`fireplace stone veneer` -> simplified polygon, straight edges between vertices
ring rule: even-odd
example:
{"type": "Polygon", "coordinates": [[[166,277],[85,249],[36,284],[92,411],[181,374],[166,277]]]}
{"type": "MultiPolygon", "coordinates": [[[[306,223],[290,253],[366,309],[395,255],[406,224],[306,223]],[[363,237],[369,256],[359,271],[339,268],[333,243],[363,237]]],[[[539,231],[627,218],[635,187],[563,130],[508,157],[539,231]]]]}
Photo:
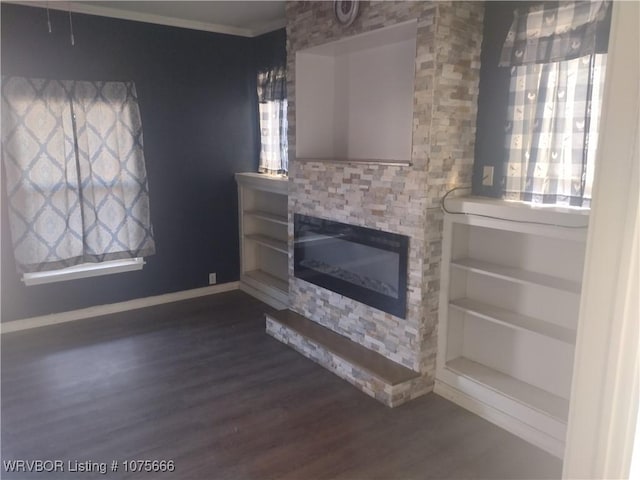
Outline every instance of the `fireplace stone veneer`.
{"type": "MultiPolygon", "coordinates": [[[[365,392],[389,405],[396,405],[431,390],[434,382],[442,228],[442,216],[438,201],[449,188],[471,185],[482,33],[483,5],[479,2],[363,2],[360,15],[348,29],[333,20],[332,2],[286,2],[287,34],[290,169],[288,210],[289,222],[289,289],[291,310],[421,375],[396,401],[386,401],[384,393],[373,391],[385,387],[359,385],[356,371],[342,366],[340,375],[365,392]],[[295,56],[298,50],[413,19],[417,19],[417,41],[413,100],[412,165],[406,166],[310,161],[297,161],[294,157],[296,138],[295,56]],[[293,257],[294,213],[318,217],[409,236],[406,319],[400,318],[295,277],[293,257]]],[[[310,357],[323,355],[301,342],[298,351],[310,357]]],[[[321,363],[338,374],[337,369],[328,361],[321,363]]]]}

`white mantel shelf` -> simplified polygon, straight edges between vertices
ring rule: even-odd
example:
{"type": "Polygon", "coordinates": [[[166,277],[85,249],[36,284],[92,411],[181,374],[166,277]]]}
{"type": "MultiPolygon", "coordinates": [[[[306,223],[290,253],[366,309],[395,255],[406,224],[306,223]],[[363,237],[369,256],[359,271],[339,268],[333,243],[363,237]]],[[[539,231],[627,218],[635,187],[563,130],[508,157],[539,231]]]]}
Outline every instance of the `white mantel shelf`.
{"type": "Polygon", "coordinates": [[[339,158],[296,158],[296,161],[305,162],[332,163],[355,164],[377,165],[388,166],[408,167],[413,165],[410,160],[380,159],[361,159],[339,158]]]}

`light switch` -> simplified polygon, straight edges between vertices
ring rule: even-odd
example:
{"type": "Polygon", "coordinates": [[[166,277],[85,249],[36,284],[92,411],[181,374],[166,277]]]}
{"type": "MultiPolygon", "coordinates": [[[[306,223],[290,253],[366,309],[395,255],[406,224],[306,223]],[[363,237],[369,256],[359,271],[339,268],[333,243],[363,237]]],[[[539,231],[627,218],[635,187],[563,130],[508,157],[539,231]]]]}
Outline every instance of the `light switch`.
{"type": "Polygon", "coordinates": [[[492,166],[484,166],[483,168],[482,183],[483,186],[493,186],[493,181],[494,167],[492,166]]]}

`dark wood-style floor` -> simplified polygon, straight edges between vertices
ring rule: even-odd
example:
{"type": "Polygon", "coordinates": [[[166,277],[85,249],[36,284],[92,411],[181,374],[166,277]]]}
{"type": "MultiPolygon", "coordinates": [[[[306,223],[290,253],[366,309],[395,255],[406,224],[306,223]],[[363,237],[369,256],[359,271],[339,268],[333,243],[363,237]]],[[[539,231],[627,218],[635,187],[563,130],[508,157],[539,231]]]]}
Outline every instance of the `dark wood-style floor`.
{"type": "MultiPolygon", "coordinates": [[[[121,468],[108,474],[42,474],[42,478],[290,479],[531,478],[559,478],[561,471],[560,461],[432,393],[396,409],[389,409],[265,334],[263,312],[269,307],[240,292],[229,293],[77,322],[2,335],[2,459],[94,461],[164,459],[176,462],[173,474],[124,473],[121,468]]],[[[23,478],[6,472],[3,467],[2,478],[23,478]]]]}

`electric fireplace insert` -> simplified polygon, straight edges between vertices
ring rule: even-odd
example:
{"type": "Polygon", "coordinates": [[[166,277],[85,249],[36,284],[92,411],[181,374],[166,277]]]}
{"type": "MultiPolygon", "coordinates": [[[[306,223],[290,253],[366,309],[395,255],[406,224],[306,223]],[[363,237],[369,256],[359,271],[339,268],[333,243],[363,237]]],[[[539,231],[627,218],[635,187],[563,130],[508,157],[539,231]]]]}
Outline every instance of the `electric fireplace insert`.
{"type": "Polygon", "coordinates": [[[402,318],[406,316],[407,264],[409,237],[402,235],[328,220],[294,213],[294,273],[296,277],[402,318]]]}

